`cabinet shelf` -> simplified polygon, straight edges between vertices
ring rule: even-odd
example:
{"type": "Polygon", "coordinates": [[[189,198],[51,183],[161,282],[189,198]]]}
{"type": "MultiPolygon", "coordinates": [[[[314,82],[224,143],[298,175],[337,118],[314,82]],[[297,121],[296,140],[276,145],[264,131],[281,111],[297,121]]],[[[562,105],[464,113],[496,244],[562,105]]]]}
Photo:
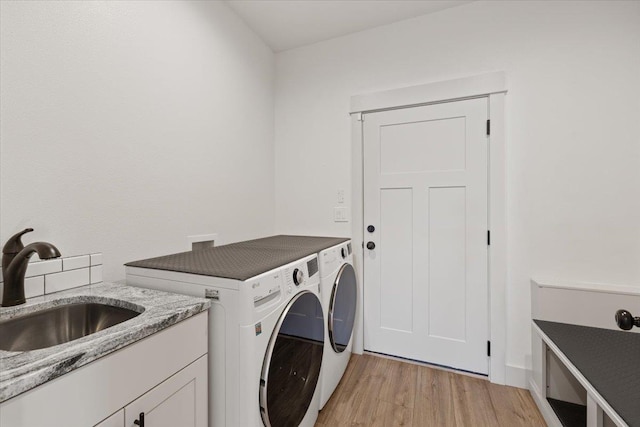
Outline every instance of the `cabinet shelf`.
{"type": "Polygon", "coordinates": [[[585,427],[587,424],[587,406],[550,398],[546,398],[561,423],[563,427],[585,427]]]}

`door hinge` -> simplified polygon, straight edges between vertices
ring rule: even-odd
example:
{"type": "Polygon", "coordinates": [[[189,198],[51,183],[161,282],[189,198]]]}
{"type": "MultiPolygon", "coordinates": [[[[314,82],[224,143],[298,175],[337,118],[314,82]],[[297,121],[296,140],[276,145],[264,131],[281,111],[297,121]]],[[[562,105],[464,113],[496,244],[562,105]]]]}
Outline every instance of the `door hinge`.
{"type": "Polygon", "coordinates": [[[490,357],[491,355],[491,342],[489,341],[487,341],[487,356],[490,357]]]}
{"type": "Polygon", "coordinates": [[[364,121],[364,115],[361,113],[356,113],[356,120],[362,122],[364,121]]]}
{"type": "Polygon", "coordinates": [[[487,230],[487,245],[490,245],[490,230],[487,230]]]}
{"type": "Polygon", "coordinates": [[[490,135],[490,120],[487,120],[486,123],[486,135],[490,135]]]}

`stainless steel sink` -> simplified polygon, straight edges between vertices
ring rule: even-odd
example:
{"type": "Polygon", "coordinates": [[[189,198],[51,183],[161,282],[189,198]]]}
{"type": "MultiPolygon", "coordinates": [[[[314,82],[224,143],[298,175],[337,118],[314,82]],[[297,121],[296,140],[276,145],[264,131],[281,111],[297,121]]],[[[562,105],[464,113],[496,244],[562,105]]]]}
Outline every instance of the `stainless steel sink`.
{"type": "Polygon", "coordinates": [[[45,348],[69,342],[100,331],[138,316],[139,312],[125,308],[97,303],[73,303],[42,310],[0,322],[0,349],[8,351],[25,351],[45,348]]]}

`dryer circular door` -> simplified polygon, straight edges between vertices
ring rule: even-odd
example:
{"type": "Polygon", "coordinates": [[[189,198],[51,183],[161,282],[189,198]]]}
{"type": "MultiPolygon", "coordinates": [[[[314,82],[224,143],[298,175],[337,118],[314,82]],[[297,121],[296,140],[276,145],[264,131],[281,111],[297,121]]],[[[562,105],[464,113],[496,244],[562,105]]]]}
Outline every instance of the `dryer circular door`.
{"type": "Polygon", "coordinates": [[[281,315],[270,338],[263,363],[260,384],[260,410],[263,422],[267,426],[279,427],[298,426],[305,416],[313,398],[320,372],[324,346],[324,327],[321,303],[317,296],[309,291],[303,291],[292,298],[281,315]]]}
{"type": "Polygon", "coordinates": [[[357,298],[357,288],[355,270],[351,264],[347,263],[342,266],[337,275],[336,280],[333,286],[328,313],[328,322],[329,340],[335,352],[340,353],[346,349],[349,343],[352,334],[355,319],[357,298]]]}

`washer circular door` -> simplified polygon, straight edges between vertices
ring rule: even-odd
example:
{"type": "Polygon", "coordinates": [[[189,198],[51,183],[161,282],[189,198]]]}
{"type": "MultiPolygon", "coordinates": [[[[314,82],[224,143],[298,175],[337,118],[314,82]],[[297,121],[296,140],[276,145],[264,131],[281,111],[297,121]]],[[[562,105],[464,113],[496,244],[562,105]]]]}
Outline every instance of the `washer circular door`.
{"type": "Polygon", "coordinates": [[[263,422],[268,427],[297,427],[305,416],[312,400],[319,377],[324,346],[324,331],[321,304],[317,296],[309,291],[303,291],[292,298],[281,315],[274,329],[264,358],[260,383],[260,410],[263,422]]]}
{"type": "Polygon", "coordinates": [[[353,330],[356,310],[357,288],[355,270],[351,264],[347,263],[340,268],[333,286],[328,313],[328,322],[329,340],[335,352],[340,353],[346,349],[349,343],[353,330]]]}

